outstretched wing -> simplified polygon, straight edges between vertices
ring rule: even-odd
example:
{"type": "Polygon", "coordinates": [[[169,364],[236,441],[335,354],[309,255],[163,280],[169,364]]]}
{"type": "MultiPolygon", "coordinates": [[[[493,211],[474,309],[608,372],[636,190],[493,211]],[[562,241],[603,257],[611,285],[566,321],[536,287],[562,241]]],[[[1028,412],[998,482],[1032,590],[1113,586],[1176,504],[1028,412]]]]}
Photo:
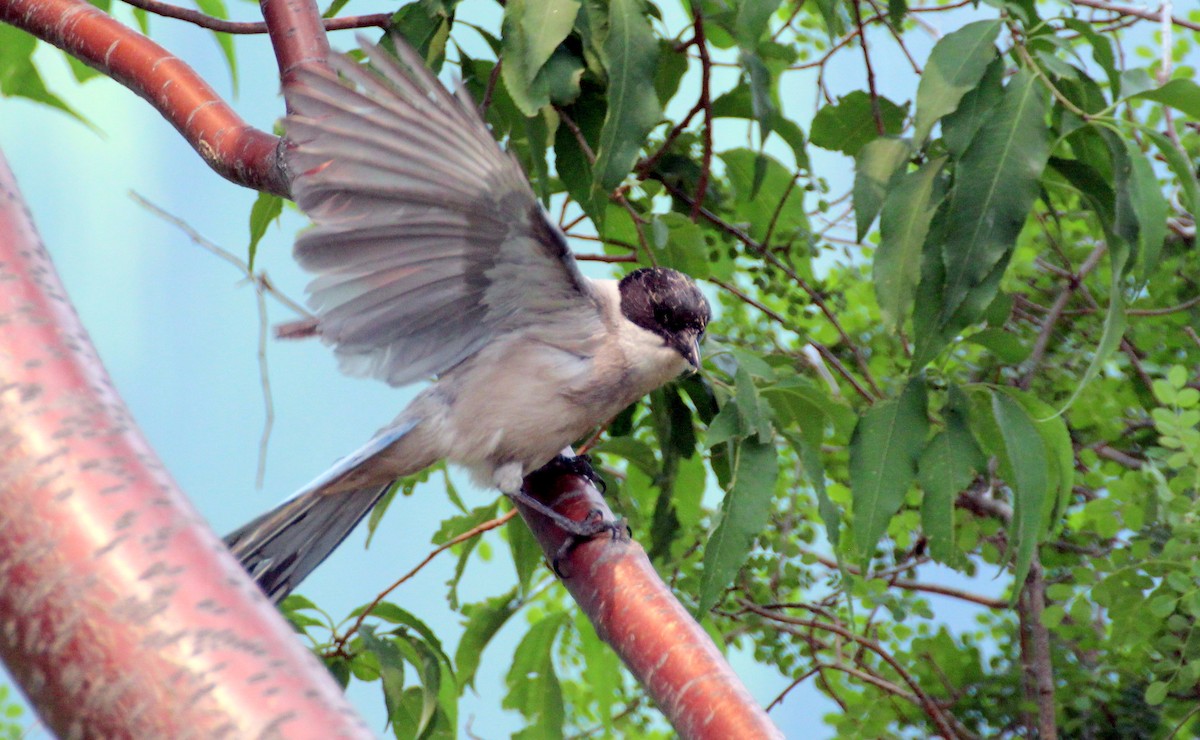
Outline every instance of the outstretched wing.
{"type": "Polygon", "coordinates": [[[316,224],[299,236],[294,251],[299,264],[318,275],[309,285],[309,303],[318,316],[317,333],[334,348],[346,372],[379,377],[396,386],[444,371],[473,354],[498,335],[535,323],[599,320],[597,300],[557,228],[547,218],[514,158],[499,148],[464,90],[452,96],[401,39],[395,42],[400,60],[359,38],[373,67],[366,68],[339,54],[329,60],[343,80],[326,71],[303,71],[283,90],[291,111],[285,121],[295,200],[316,224]]]}

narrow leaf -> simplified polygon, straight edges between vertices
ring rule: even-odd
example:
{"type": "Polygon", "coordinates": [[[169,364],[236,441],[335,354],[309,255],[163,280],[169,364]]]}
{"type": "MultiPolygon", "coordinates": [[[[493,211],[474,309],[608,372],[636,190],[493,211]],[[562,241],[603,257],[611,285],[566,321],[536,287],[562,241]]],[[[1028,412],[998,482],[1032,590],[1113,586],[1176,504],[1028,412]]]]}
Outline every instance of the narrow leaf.
{"type": "Polygon", "coordinates": [[[956,168],[956,180],[949,197],[946,232],[942,250],[945,272],[942,325],[948,325],[973,288],[982,284],[1011,251],[1039,190],[1039,181],[1050,151],[1048,132],[1044,122],[1043,89],[1031,72],[1021,71],[1011,81],[995,114],[981,128],[956,168]]]}
{"type": "Polygon", "coordinates": [[[924,447],[927,430],[925,378],[918,375],[909,381],[899,398],[877,403],[862,416],[851,439],[849,468],[851,488],[855,542],[860,555],[869,558],[891,519],[898,511],[916,474],[919,455],[924,447]]]}
{"type": "Polygon", "coordinates": [[[880,225],[881,241],[876,251],[872,269],[877,300],[886,325],[894,330],[900,329],[912,305],[920,277],[922,251],[932,218],[943,196],[944,188],[937,187],[938,179],[946,160],[942,158],[925,163],[918,171],[905,175],[889,190],[883,203],[880,225]]]}
{"type": "Polygon", "coordinates": [[[616,187],[629,172],[647,135],[660,118],[661,106],[649,81],[654,78],[658,51],[653,32],[643,13],[643,4],[638,0],[612,0],[609,9],[609,31],[604,43],[605,62],[608,75],[608,110],[601,133],[594,172],[594,183],[605,194],[616,187]]]}
{"type": "Polygon", "coordinates": [[[281,197],[260,191],[252,207],[249,218],[250,241],[248,248],[248,269],[252,272],[254,268],[258,245],[271,222],[277,221],[282,212],[283,201],[281,197]]]}
{"type": "Polygon", "coordinates": [[[1139,127],[1143,134],[1153,141],[1165,160],[1168,166],[1178,179],[1184,195],[1183,206],[1195,220],[1200,215],[1200,184],[1198,184],[1195,171],[1188,159],[1166,136],[1148,127],[1139,127]]]}
{"type": "Polygon", "coordinates": [[[996,57],[994,43],[1003,24],[999,19],[971,23],[945,36],[933,47],[918,86],[913,140],[919,146],[923,143],[936,121],[955,110],[966,93],[977,86],[990,62],[996,57]]]}
{"type": "Polygon", "coordinates": [[[751,438],[743,441],[739,447],[731,484],[722,504],[719,520],[705,548],[697,612],[702,615],[715,605],[744,562],[757,536],[767,526],[772,498],[779,471],[778,455],[773,441],[761,442],[751,438]]]}
{"type": "Polygon", "coordinates": [[[939,562],[952,564],[960,558],[954,547],[953,511],[956,496],[969,485],[985,464],[982,454],[966,423],[967,403],[958,387],[951,387],[951,401],[944,410],[945,428],[931,440],[921,455],[918,467],[919,482],[924,492],[921,511],[922,529],[929,541],[930,555],[939,562]]]}
{"type": "Polygon", "coordinates": [[[1139,92],[1130,97],[1155,101],[1176,109],[1184,113],[1193,120],[1200,120],[1200,86],[1194,80],[1180,78],[1171,80],[1156,89],[1139,92]]]}
{"type": "Polygon", "coordinates": [[[889,138],[878,138],[862,146],[855,157],[855,177],[852,191],[856,222],[856,239],[861,242],[879,212],[892,182],[905,174],[904,165],[911,153],[910,144],[905,140],[889,138]]]}
{"type": "Polygon", "coordinates": [[[1002,475],[1009,484],[1014,496],[1013,517],[1009,530],[1010,548],[1015,560],[1014,592],[1019,591],[1027,574],[1043,528],[1043,508],[1049,488],[1048,461],[1044,444],[1031,417],[1017,401],[1005,393],[991,393],[991,410],[1003,444],[1003,450],[997,450],[1002,475]]]}
{"type": "Polygon", "coordinates": [[[460,691],[465,691],[469,687],[473,687],[475,675],[484,649],[499,630],[515,612],[520,604],[517,598],[517,592],[515,588],[508,592],[477,604],[467,605],[462,610],[467,619],[463,634],[455,653],[455,665],[457,669],[460,691]]]}
{"type": "Polygon", "coordinates": [[[1151,165],[1144,154],[1132,139],[1124,139],[1132,169],[1129,181],[1130,199],[1139,226],[1138,235],[1137,264],[1139,278],[1146,282],[1158,263],[1162,247],[1167,234],[1167,220],[1169,209],[1151,165]]]}
{"type": "Polygon", "coordinates": [[[502,707],[519,710],[530,724],[514,738],[540,738],[561,737],[564,715],[562,690],[553,666],[553,647],[559,631],[567,621],[567,614],[563,612],[542,619],[531,626],[516,648],[506,680],[509,692],[502,701],[502,707]]]}

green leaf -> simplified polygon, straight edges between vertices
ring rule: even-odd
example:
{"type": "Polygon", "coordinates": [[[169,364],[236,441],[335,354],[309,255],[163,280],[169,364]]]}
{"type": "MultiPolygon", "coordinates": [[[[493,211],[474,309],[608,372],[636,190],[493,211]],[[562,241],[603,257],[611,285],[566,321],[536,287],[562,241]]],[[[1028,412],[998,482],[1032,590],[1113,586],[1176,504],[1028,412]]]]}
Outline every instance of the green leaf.
{"type": "MultiPolygon", "coordinates": [[[[719,155],[726,166],[726,173],[734,192],[734,202],[729,204],[752,237],[758,240],[764,239],[773,223],[772,237],[773,243],[785,242],[791,238],[809,232],[802,188],[792,186],[793,174],[774,158],[749,149],[734,149],[723,152],[719,155]]],[[[793,252],[793,260],[800,256],[793,252]]]]}
{"type": "Polygon", "coordinates": [[[248,269],[253,273],[258,245],[271,222],[277,222],[282,212],[283,201],[281,197],[264,192],[259,192],[250,212],[249,221],[250,240],[248,248],[248,269]]]}
{"type": "Polygon", "coordinates": [[[911,154],[910,143],[905,140],[889,138],[878,138],[862,146],[855,157],[855,175],[852,193],[856,222],[856,240],[862,241],[879,212],[892,183],[905,174],[905,164],[911,154]]]}
{"type": "Polygon", "coordinates": [[[538,75],[547,85],[550,103],[556,106],[566,106],[575,102],[581,94],[581,80],[585,67],[582,59],[560,45],[538,75]]]}
{"type": "Polygon", "coordinates": [[[1195,171],[1188,159],[1167,137],[1151,128],[1138,126],[1143,134],[1154,142],[1167,164],[1178,180],[1183,191],[1183,206],[1195,220],[1200,215],[1200,186],[1197,182],[1195,171]]]}
{"type": "Polygon", "coordinates": [[[1147,704],[1154,706],[1161,704],[1166,700],[1169,688],[1167,683],[1163,681],[1154,681],[1147,686],[1144,696],[1147,704]]]}
{"type": "Polygon", "coordinates": [[[653,478],[659,474],[659,465],[658,460],[652,447],[644,441],[627,436],[615,437],[611,436],[593,447],[596,452],[606,454],[619,456],[629,461],[649,478],[653,478]]]}
{"type": "Polygon", "coordinates": [[[1180,78],[1171,80],[1162,86],[1155,89],[1138,92],[1129,98],[1151,100],[1172,107],[1184,113],[1193,120],[1200,120],[1200,86],[1192,80],[1180,78]]]}
{"type": "Polygon", "coordinates": [[[938,178],[947,159],[940,158],[926,163],[918,171],[903,175],[888,191],[883,203],[880,224],[881,240],[875,254],[872,270],[877,299],[885,324],[893,330],[900,330],[913,303],[920,277],[922,253],[932,218],[944,196],[944,188],[938,178]]]}
{"type": "Polygon", "coordinates": [[[609,31],[603,45],[608,81],[608,109],[600,136],[594,173],[594,184],[605,194],[615,188],[630,171],[649,132],[660,120],[661,106],[649,81],[654,78],[658,52],[653,32],[644,14],[641,0],[612,0],[609,9],[609,31]]]}
{"type": "Polygon", "coordinates": [[[528,723],[525,729],[513,737],[518,738],[561,738],[564,716],[562,689],[555,672],[552,657],[554,644],[559,630],[568,621],[566,612],[543,618],[531,626],[516,648],[510,669],[505,680],[509,690],[502,703],[503,708],[519,710],[528,723]]]}
{"type": "Polygon", "coordinates": [[[779,7],[781,0],[743,0],[736,4],[737,12],[734,24],[734,35],[737,42],[743,49],[751,50],[756,47],[760,39],[768,29],[770,19],[772,15],[779,7]]]}
{"type": "Polygon", "coordinates": [[[1138,222],[1137,266],[1140,279],[1146,282],[1157,265],[1162,247],[1167,234],[1167,220],[1169,213],[1169,206],[1163,195],[1151,164],[1132,139],[1124,139],[1132,168],[1128,182],[1130,201],[1138,222]]]}
{"type": "MultiPolygon", "coordinates": [[[[880,136],[874,117],[870,95],[863,91],[854,91],[839,99],[837,103],[825,106],[818,111],[812,122],[810,140],[814,145],[853,156],[868,142],[880,136]]],[[[885,98],[877,98],[884,130],[882,135],[897,135],[902,131],[906,110],[885,98]]]]}
{"type": "Polygon", "coordinates": [[[986,348],[992,352],[996,357],[1006,364],[1017,365],[1027,359],[1031,352],[1031,348],[1025,344],[1015,335],[1010,331],[1003,328],[995,327],[981,330],[966,338],[967,341],[986,348]]]}
{"type": "Polygon", "coordinates": [[[1002,444],[992,451],[998,458],[1002,475],[1012,490],[1014,499],[1013,516],[1009,531],[1011,554],[1015,556],[1014,577],[1014,594],[1019,591],[1029,570],[1033,555],[1043,532],[1044,508],[1049,487],[1048,460],[1044,443],[1033,420],[1021,405],[1007,393],[993,392],[991,396],[991,410],[1002,444]]]}
{"type": "MultiPolygon", "coordinates": [[[[559,124],[556,129],[554,142],[555,160],[555,169],[567,192],[592,220],[598,231],[603,231],[605,223],[605,214],[608,201],[606,196],[593,188],[593,168],[573,131],[568,126],[559,124]]],[[[566,112],[574,122],[587,142],[598,142],[606,113],[606,104],[602,95],[592,86],[587,86],[573,105],[566,108],[566,112]]]]}
{"type": "Polygon", "coordinates": [[[826,486],[824,466],[820,454],[820,441],[822,437],[819,426],[815,425],[804,428],[805,433],[799,434],[784,430],[783,435],[788,439],[797,453],[806,476],[816,495],[819,515],[825,527],[827,537],[836,554],[839,547],[842,516],[839,508],[829,496],[826,486]],[[814,435],[807,432],[813,429],[817,430],[814,443],[814,435]]]}
{"type": "Polygon", "coordinates": [[[703,566],[696,613],[703,614],[716,604],[745,561],[756,537],[767,525],[776,481],[779,474],[779,461],[774,441],[756,441],[751,438],[743,441],[738,447],[731,484],[723,501],[718,522],[704,549],[703,566]]]}
{"type": "MultiPolygon", "coordinates": [[[[1050,144],[1044,120],[1043,89],[1033,74],[1023,70],[1012,79],[995,113],[981,128],[956,168],[955,182],[949,195],[942,252],[945,274],[941,326],[946,327],[953,322],[969,324],[981,314],[956,316],[973,290],[985,284],[995,268],[1005,261],[1013,248],[1039,190],[1039,181],[1050,151],[1050,144]]],[[[981,302],[985,308],[993,296],[989,295],[981,302]]]]}
{"type": "Polygon", "coordinates": [[[1114,99],[1119,94],[1121,87],[1120,75],[1117,69],[1115,56],[1111,39],[1105,35],[1097,32],[1092,23],[1075,18],[1065,18],[1061,20],[1065,27],[1079,34],[1092,48],[1092,56],[1105,72],[1109,79],[1110,86],[1114,99]]]}
{"type": "Polygon", "coordinates": [[[574,626],[578,637],[581,655],[584,663],[582,677],[597,710],[601,726],[611,728],[615,708],[620,706],[622,673],[620,661],[613,649],[597,635],[594,625],[581,610],[575,610],[574,626]]]}
{"type": "Polygon", "coordinates": [[[857,551],[865,558],[869,558],[878,542],[883,536],[892,517],[897,513],[916,474],[919,455],[924,447],[928,429],[926,406],[925,379],[919,375],[910,380],[898,398],[879,402],[867,410],[860,419],[850,442],[849,473],[854,517],[853,526],[857,551]]]}
{"type": "Polygon", "coordinates": [[[703,230],[682,213],[671,212],[655,216],[651,222],[651,231],[657,264],[679,270],[699,280],[709,277],[710,271],[710,264],[703,230]]]}
{"type": "Polygon", "coordinates": [[[685,51],[676,51],[673,44],[667,40],[660,38],[659,47],[658,62],[654,82],[655,92],[660,104],[665,106],[676,94],[688,68],[688,59],[685,51]]]}
{"type": "Polygon", "coordinates": [[[772,80],[770,72],[757,53],[743,50],[739,55],[739,62],[745,73],[751,93],[751,107],[754,118],[759,124],[759,135],[760,147],[771,132],[774,121],[779,117],[776,103],[772,94],[772,80]]]}
{"type": "Polygon", "coordinates": [[[942,136],[947,149],[956,160],[961,158],[982,126],[988,119],[992,111],[1003,98],[1004,92],[1003,82],[1005,67],[1002,58],[996,57],[987,67],[983,76],[977,85],[962,97],[953,113],[946,114],[942,120],[942,136]]]}
{"type": "Polygon", "coordinates": [[[24,97],[50,106],[68,114],[94,129],[91,123],[62,100],[47,89],[34,63],[33,54],[38,42],[34,37],[10,25],[0,22],[0,94],[12,97],[24,97]]]}
{"type": "MultiPolygon", "coordinates": [[[[434,72],[439,72],[445,57],[445,47],[449,34],[450,18],[440,10],[421,0],[416,0],[400,7],[393,13],[389,27],[397,34],[404,38],[434,72]]],[[[390,34],[384,33],[381,44],[394,53],[390,34]]]]}
{"type": "Polygon", "coordinates": [[[769,404],[759,397],[758,391],[746,366],[742,363],[739,367],[735,377],[735,393],[736,407],[740,417],[739,429],[745,430],[746,434],[757,434],[760,442],[765,443],[770,442],[774,435],[769,404]]]}
{"type": "Polygon", "coordinates": [[[406,634],[399,634],[391,640],[410,664],[415,667],[420,678],[420,686],[407,689],[391,716],[395,736],[402,740],[421,737],[433,720],[438,706],[438,700],[441,689],[441,666],[437,654],[423,641],[406,634]]]}
{"type": "Polygon", "coordinates": [[[543,552],[535,537],[523,521],[517,521],[509,524],[505,529],[505,533],[522,594],[527,593],[534,574],[543,561],[543,552]]]}
{"type": "Polygon", "coordinates": [[[385,700],[390,718],[402,702],[404,690],[404,658],[399,648],[392,640],[385,640],[375,635],[372,625],[365,625],[359,629],[364,648],[378,660],[380,676],[385,700]]]}
{"type": "Polygon", "coordinates": [[[477,604],[465,605],[462,610],[467,619],[462,637],[455,652],[454,663],[457,669],[460,692],[474,686],[474,679],[484,650],[490,641],[521,605],[517,597],[517,591],[515,587],[510,591],[477,604]]]}
{"type": "Polygon", "coordinates": [[[967,425],[966,418],[968,410],[967,400],[958,387],[950,386],[950,401],[944,410],[945,428],[932,439],[921,454],[918,466],[918,478],[924,493],[921,511],[922,530],[928,538],[930,555],[939,562],[952,564],[961,559],[954,545],[954,526],[953,515],[955,498],[974,480],[975,474],[985,468],[986,461],[967,425]]]}
{"type": "Polygon", "coordinates": [[[501,74],[507,89],[520,110],[528,117],[536,114],[539,109],[550,103],[550,86],[546,75],[541,74],[555,50],[567,37],[574,26],[580,7],[579,0],[544,0],[534,3],[524,0],[510,0],[505,6],[502,28],[502,64],[501,74]]]}
{"type": "Polygon", "coordinates": [[[1055,525],[1070,503],[1073,492],[1075,471],[1075,453],[1070,433],[1062,417],[1054,414],[1053,408],[1030,393],[1006,386],[1000,390],[1018,402],[1035,421],[1037,430],[1048,453],[1048,470],[1051,490],[1056,492],[1055,500],[1047,508],[1046,527],[1055,525]]]}
{"type": "MultiPolygon", "coordinates": [[[[429,647],[448,668],[452,666],[450,659],[444,652],[440,642],[435,633],[420,619],[406,610],[393,603],[384,601],[375,605],[371,612],[372,616],[384,620],[393,624],[402,625],[411,629],[422,637],[429,647]]],[[[356,617],[362,614],[369,605],[363,605],[351,612],[350,617],[356,617]]]]}
{"type": "Polygon", "coordinates": [[[931,52],[918,86],[913,138],[918,145],[923,143],[935,123],[944,116],[956,110],[964,95],[977,86],[996,54],[994,43],[1002,26],[1001,20],[986,20],[968,24],[940,39],[931,52]]]}

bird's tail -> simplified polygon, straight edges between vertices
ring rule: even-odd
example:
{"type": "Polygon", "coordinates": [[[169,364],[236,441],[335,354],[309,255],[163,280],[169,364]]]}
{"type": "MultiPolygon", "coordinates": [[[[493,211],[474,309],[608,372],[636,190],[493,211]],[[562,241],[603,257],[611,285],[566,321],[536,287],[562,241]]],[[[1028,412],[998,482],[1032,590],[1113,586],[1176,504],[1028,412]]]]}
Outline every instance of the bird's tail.
{"type": "Polygon", "coordinates": [[[225,543],[272,601],[280,602],[342,542],[390,488],[389,484],[332,494],[319,489],[305,492],[257,518],[225,537],[225,543]]]}

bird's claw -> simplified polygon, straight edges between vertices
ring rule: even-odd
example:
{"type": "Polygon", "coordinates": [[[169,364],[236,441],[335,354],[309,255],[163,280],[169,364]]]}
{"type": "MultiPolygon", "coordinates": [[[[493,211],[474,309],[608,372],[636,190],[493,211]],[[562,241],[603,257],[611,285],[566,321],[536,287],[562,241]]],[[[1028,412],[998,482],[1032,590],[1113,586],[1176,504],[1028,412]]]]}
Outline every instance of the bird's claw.
{"type": "Polygon", "coordinates": [[[563,528],[567,535],[551,562],[552,569],[558,577],[565,580],[571,576],[561,566],[563,560],[576,546],[605,532],[610,533],[612,541],[628,542],[631,538],[632,532],[626,520],[620,517],[613,520],[606,520],[601,509],[592,509],[582,521],[568,520],[575,526],[563,528]]]}
{"type": "Polygon", "coordinates": [[[539,470],[563,474],[568,474],[585,478],[599,490],[603,496],[606,492],[606,482],[595,470],[592,464],[592,458],[588,455],[584,454],[573,456],[568,456],[559,454],[539,470]]]}

